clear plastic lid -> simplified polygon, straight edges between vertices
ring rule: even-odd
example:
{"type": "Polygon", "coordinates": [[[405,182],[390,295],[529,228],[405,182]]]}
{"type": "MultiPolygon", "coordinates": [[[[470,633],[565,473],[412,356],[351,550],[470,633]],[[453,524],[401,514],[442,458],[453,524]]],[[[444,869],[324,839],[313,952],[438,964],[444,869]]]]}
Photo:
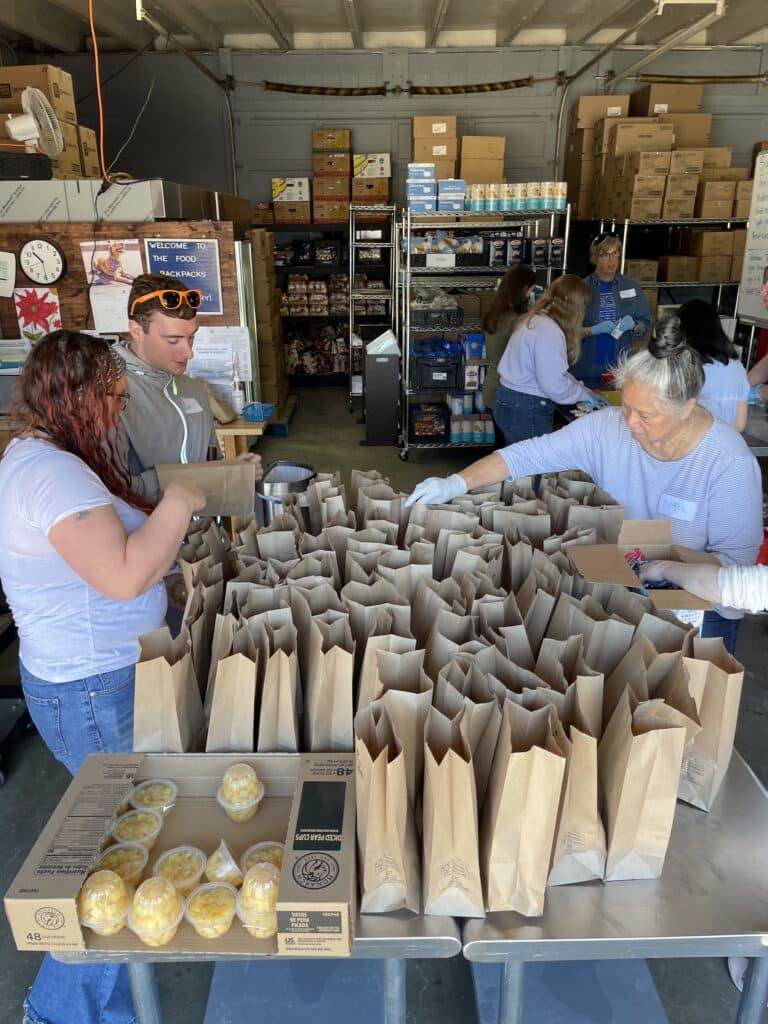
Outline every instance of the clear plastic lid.
{"type": "Polygon", "coordinates": [[[96,870],[108,870],[116,873],[125,881],[133,885],[137,885],[147,864],[149,853],[145,846],[137,842],[118,842],[105,850],[98,858],[96,865],[96,870]]]}
{"type": "Polygon", "coordinates": [[[226,841],[222,839],[219,845],[207,859],[205,873],[210,883],[227,883],[237,888],[242,884],[244,873],[238,865],[226,841]]]}
{"type": "Polygon", "coordinates": [[[153,869],[153,876],[160,876],[166,878],[173,883],[176,888],[186,894],[192,890],[199,882],[205,869],[207,859],[203,851],[196,847],[188,845],[184,845],[169,850],[162,854],[155,863],[153,869]]]}
{"type": "Polygon", "coordinates": [[[134,810],[128,812],[117,819],[111,829],[112,836],[119,841],[138,842],[150,848],[154,843],[163,825],[163,817],[159,812],[152,810],[134,810]]]}
{"type": "Polygon", "coordinates": [[[282,867],[285,843],[277,841],[263,841],[252,845],[244,852],[240,860],[240,868],[243,874],[247,873],[255,864],[264,862],[274,864],[280,871],[282,867]]]}
{"type": "Polygon", "coordinates": [[[228,929],[236,913],[237,891],[233,886],[226,883],[216,882],[199,885],[188,897],[185,906],[185,916],[192,926],[206,937],[216,937],[228,929]],[[209,936],[204,933],[210,930],[216,934],[209,936]]]}
{"type": "Polygon", "coordinates": [[[118,874],[109,870],[100,870],[91,875],[84,881],[77,898],[78,916],[82,925],[97,930],[122,925],[128,913],[132,891],[118,874]]]}
{"type": "Polygon", "coordinates": [[[158,811],[164,816],[168,814],[175,804],[179,789],[174,781],[167,779],[153,779],[144,781],[135,786],[130,797],[130,805],[139,811],[147,809],[158,811]]]}
{"type": "Polygon", "coordinates": [[[264,788],[255,770],[249,763],[237,763],[232,765],[225,771],[219,791],[220,803],[224,806],[248,806],[260,800],[263,795],[264,788]]]}
{"type": "Polygon", "coordinates": [[[216,799],[220,806],[232,816],[237,814],[237,812],[245,812],[258,807],[264,795],[264,789],[263,784],[259,781],[255,795],[244,802],[234,802],[227,800],[222,791],[221,787],[217,790],[216,799]]]}
{"type": "Polygon", "coordinates": [[[158,937],[169,931],[178,927],[184,912],[184,901],[173,884],[168,879],[161,877],[153,877],[142,882],[134,894],[128,914],[128,927],[140,937],[158,937]]]}
{"type": "Polygon", "coordinates": [[[246,916],[253,913],[258,914],[273,913],[276,908],[280,872],[275,865],[267,862],[258,862],[251,867],[245,875],[238,899],[238,905],[246,916]]]}

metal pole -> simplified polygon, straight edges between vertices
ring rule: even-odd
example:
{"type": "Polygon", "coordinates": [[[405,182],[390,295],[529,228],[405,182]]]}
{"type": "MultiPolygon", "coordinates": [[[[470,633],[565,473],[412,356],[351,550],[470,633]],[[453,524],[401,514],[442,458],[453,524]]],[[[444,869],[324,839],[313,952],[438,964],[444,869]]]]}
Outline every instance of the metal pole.
{"type": "Polygon", "coordinates": [[[162,1024],[162,1019],[157,981],[153,964],[148,962],[132,961],[127,964],[137,1024],[162,1024]]]}
{"type": "Polygon", "coordinates": [[[750,959],[744,986],[737,1013],[736,1024],[759,1024],[763,1018],[763,1012],[768,1000],[768,956],[750,959]]]}
{"type": "Polygon", "coordinates": [[[502,964],[502,972],[499,1013],[499,1024],[523,1024],[523,999],[525,962],[508,960],[502,964]]]}
{"type": "Polygon", "coordinates": [[[405,1024],[406,1018],[406,994],[405,963],[403,959],[388,958],[383,961],[383,980],[384,1024],[405,1024]]]}
{"type": "MultiPolygon", "coordinates": [[[[746,368],[748,372],[751,369],[754,352],[755,342],[755,337],[756,329],[754,323],[750,327],[750,334],[748,344],[746,362],[746,368]]],[[[735,316],[738,316],[737,311],[735,316]]]]}

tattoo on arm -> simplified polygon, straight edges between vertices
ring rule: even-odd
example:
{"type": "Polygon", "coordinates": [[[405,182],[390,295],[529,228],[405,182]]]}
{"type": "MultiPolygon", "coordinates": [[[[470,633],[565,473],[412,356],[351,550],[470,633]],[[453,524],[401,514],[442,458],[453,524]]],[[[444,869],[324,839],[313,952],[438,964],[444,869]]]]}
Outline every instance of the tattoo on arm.
{"type": "Polygon", "coordinates": [[[81,521],[90,515],[90,510],[84,510],[76,513],[75,516],[75,521],[79,522],[81,521]]]}

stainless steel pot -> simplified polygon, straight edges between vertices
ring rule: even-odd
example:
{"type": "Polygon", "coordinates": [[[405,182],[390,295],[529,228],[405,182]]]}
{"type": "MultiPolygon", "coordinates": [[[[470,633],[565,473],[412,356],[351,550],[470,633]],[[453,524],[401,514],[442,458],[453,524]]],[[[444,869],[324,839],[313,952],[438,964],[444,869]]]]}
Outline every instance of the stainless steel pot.
{"type": "Polygon", "coordinates": [[[284,498],[288,495],[305,492],[316,474],[315,469],[311,466],[287,460],[279,460],[269,465],[266,469],[262,480],[255,485],[265,526],[269,525],[277,514],[282,511],[284,498]]]}

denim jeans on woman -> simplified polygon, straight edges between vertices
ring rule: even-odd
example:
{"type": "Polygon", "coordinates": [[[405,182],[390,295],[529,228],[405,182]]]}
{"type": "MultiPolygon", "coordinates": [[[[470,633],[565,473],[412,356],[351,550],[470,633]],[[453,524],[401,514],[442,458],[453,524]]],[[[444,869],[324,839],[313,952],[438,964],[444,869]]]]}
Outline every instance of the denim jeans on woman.
{"type": "MultiPolygon", "coordinates": [[[[74,774],[89,753],[120,753],[132,750],[133,726],[134,666],[64,683],[49,682],[32,675],[20,664],[22,686],[29,713],[40,735],[55,757],[74,774]]],[[[124,965],[64,965],[46,955],[24,1006],[25,1020],[33,1024],[135,1024],[135,1014],[127,971],[124,965]]]]}
{"type": "Polygon", "coordinates": [[[534,396],[511,390],[499,383],[494,397],[492,413],[496,424],[503,434],[507,445],[551,432],[554,403],[549,399],[539,396],[534,396]]]}

